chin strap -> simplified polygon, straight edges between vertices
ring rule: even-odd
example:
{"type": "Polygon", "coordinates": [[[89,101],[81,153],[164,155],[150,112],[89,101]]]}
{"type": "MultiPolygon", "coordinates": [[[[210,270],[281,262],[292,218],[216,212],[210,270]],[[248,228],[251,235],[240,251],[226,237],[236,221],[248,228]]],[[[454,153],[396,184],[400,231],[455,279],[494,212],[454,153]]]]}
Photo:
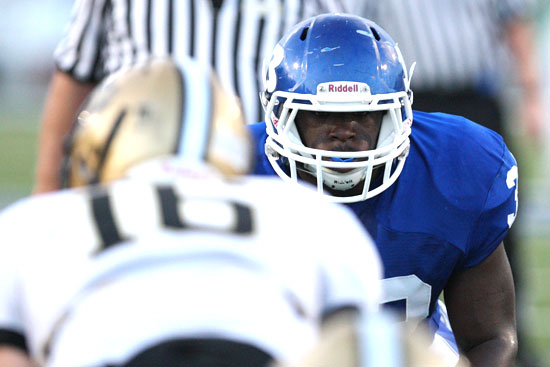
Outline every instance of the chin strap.
{"type": "Polygon", "coordinates": [[[303,169],[297,168],[297,169],[310,175],[316,178],[318,174],[322,174],[324,185],[333,190],[340,191],[346,191],[355,187],[364,179],[367,168],[362,167],[353,169],[347,172],[338,172],[329,168],[323,167],[321,172],[318,173],[315,166],[305,164],[303,169]]]}
{"type": "Polygon", "coordinates": [[[367,168],[357,168],[352,170],[345,173],[337,172],[331,169],[327,168],[323,168],[323,183],[328,187],[334,190],[341,191],[346,191],[351,189],[355,187],[364,179],[367,168]]]}

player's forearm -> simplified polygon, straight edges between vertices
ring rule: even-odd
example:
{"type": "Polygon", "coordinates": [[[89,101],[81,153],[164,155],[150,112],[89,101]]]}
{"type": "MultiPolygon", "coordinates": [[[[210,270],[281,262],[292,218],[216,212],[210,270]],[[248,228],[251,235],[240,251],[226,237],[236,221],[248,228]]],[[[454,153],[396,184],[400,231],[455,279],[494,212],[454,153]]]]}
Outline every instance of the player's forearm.
{"type": "Polygon", "coordinates": [[[515,364],[515,360],[517,352],[517,339],[514,334],[507,337],[501,337],[492,339],[478,345],[470,349],[463,354],[469,359],[472,367],[513,367],[515,364]]]}
{"type": "Polygon", "coordinates": [[[43,130],[40,137],[36,169],[36,180],[34,190],[35,194],[43,193],[57,190],[60,186],[59,175],[58,176],[62,155],[62,133],[56,134],[56,132],[48,130],[47,131],[43,130]]]}
{"type": "Polygon", "coordinates": [[[34,193],[40,193],[52,191],[59,189],[60,184],[59,177],[59,172],[63,151],[62,147],[64,138],[69,131],[80,105],[93,88],[93,84],[85,84],[79,82],[62,72],[58,71],[54,75],[52,79],[43,114],[36,169],[36,179],[34,193]]]}

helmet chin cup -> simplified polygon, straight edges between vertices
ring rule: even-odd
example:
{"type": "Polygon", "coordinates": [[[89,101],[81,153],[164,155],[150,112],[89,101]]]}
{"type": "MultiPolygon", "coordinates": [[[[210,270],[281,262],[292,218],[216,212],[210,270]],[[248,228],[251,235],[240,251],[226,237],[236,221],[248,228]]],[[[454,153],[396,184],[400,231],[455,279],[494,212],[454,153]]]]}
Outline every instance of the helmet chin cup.
{"type": "MultiPolygon", "coordinates": [[[[345,173],[336,171],[329,168],[323,167],[321,173],[323,180],[323,184],[325,187],[335,191],[347,191],[352,189],[358,185],[361,181],[365,179],[367,168],[357,168],[345,173]]],[[[304,166],[315,178],[320,174],[316,172],[315,168],[310,165],[304,166]]]]}

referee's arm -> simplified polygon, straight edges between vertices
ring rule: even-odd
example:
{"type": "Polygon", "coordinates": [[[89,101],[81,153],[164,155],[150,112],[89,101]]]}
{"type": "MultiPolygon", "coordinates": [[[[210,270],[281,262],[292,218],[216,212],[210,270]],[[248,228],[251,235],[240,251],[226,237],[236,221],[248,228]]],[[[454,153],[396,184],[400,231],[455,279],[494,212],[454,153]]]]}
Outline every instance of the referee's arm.
{"type": "Polygon", "coordinates": [[[79,107],[91,91],[95,84],[89,83],[83,83],[78,81],[62,71],[56,71],[52,78],[47,97],[42,118],[38,152],[35,184],[33,192],[36,194],[58,190],[60,186],[59,171],[63,153],[62,149],[64,137],[70,129],[79,107]]]}
{"type": "Polygon", "coordinates": [[[107,4],[107,0],[77,0],[74,4],[69,30],[56,50],[56,59],[57,69],[51,79],[42,114],[35,178],[33,193],[38,194],[58,190],[60,186],[59,170],[63,154],[63,139],[70,129],[79,108],[85,98],[89,95],[96,83],[92,81],[99,60],[96,56],[98,51],[98,46],[101,39],[102,15],[107,4]]]}

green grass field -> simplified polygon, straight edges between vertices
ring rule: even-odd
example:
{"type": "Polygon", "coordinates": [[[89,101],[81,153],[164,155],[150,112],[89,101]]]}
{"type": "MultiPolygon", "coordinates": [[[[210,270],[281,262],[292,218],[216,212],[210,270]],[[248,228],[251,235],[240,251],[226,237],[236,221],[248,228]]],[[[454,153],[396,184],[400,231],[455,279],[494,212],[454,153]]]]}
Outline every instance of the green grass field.
{"type": "Polygon", "coordinates": [[[0,154],[2,161],[0,168],[1,185],[6,186],[26,188],[30,185],[33,179],[34,160],[36,155],[36,148],[37,136],[36,129],[18,129],[13,127],[6,129],[0,129],[0,154]]]}
{"type": "Polygon", "coordinates": [[[545,363],[544,366],[550,366],[550,289],[548,285],[548,279],[550,279],[550,239],[547,237],[530,237],[524,242],[526,249],[524,259],[527,285],[526,296],[527,318],[526,322],[529,328],[529,340],[534,347],[538,350],[545,363]]]}
{"type": "Polygon", "coordinates": [[[11,126],[6,128],[0,128],[0,207],[10,202],[15,198],[30,194],[32,186],[34,171],[34,162],[36,154],[37,138],[36,128],[18,128],[11,126]]]}
{"type": "MultiPolygon", "coordinates": [[[[550,278],[550,239],[548,227],[550,223],[539,223],[540,227],[546,230],[546,235],[531,233],[527,230],[522,231],[523,260],[525,265],[527,284],[525,291],[525,304],[521,306],[526,319],[525,321],[529,327],[529,340],[545,362],[545,366],[550,366],[550,289],[546,280],[550,278]]],[[[10,116],[0,113],[3,120],[0,126],[0,208],[19,198],[27,195],[31,192],[36,152],[37,132],[37,124],[28,121],[37,121],[38,117],[36,112],[23,116],[10,116]]],[[[524,160],[528,162],[524,170],[529,175],[536,171],[536,161],[531,148],[525,150],[524,160]]],[[[529,210],[529,208],[522,208],[522,210],[529,210]]]]}

